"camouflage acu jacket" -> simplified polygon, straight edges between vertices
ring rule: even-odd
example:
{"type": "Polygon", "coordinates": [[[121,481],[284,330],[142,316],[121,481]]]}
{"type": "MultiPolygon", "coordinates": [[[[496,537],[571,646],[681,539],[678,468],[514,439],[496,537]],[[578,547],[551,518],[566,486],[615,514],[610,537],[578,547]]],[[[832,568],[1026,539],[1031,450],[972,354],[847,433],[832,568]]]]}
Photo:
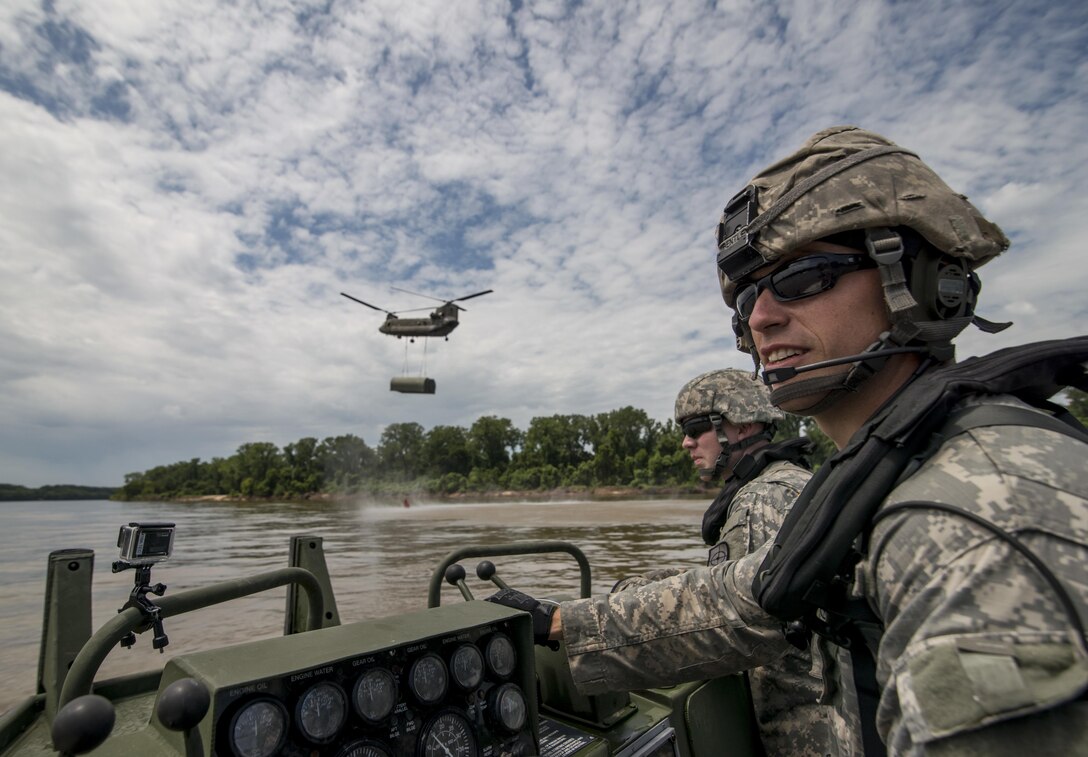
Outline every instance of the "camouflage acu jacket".
{"type": "MultiPolygon", "coordinates": [[[[886,626],[877,657],[877,679],[882,692],[876,725],[891,754],[1088,754],[1088,653],[1059,597],[1031,563],[996,535],[958,516],[940,511],[910,510],[883,519],[871,535],[867,557],[857,566],[855,588],[886,626]]],[[[723,675],[778,660],[788,649],[777,620],[760,609],[750,587],[769,544],[744,558],[684,573],[635,590],[562,604],[563,630],[574,681],[587,692],[655,686],[723,675]]],[[[948,440],[912,475],[893,490],[883,505],[906,501],[943,502],[984,517],[1022,540],[1055,575],[1083,619],[1088,611],[1088,446],[1050,430],[1017,425],[973,429],[948,440]]],[[[824,667],[825,688],[836,705],[844,751],[861,754],[848,652],[836,648],[837,663],[824,667]]],[[[1012,398],[992,398],[973,402],[1016,403],[1012,398]]]]}
{"type": "MultiPolygon", "coordinates": [[[[821,703],[823,689],[820,658],[814,659],[810,651],[791,648],[782,657],[748,672],[757,724],[764,748],[768,755],[819,754],[838,754],[830,729],[834,714],[831,707],[821,703]]],[[[811,471],[790,462],[776,460],[733,494],[717,544],[711,548],[708,563],[715,564],[749,554],[774,538],[785,515],[811,476],[811,471]]],[[[623,579],[613,591],[635,588],[681,573],[683,569],[661,569],[623,579]]]]}

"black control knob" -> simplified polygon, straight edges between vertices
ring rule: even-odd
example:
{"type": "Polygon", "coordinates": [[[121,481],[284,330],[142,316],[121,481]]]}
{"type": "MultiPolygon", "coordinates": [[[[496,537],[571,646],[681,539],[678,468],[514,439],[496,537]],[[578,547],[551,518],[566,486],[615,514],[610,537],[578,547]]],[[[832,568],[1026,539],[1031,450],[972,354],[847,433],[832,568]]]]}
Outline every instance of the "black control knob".
{"type": "Polygon", "coordinates": [[[183,733],[186,757],[201,757],[204,753],[201,736],[196,728],[208,711],[211,703],[210,693],[204,684],[192,678],[182,678],[172,683],[163,690],[156,705],[156,714],[159,720],[166,728],[183,733]]]}
{"type": "Polygon", "coordinates": [[[451,585],[456,586],[466,578],[466,571],[461,565],[456,563],[447,567],[444,575],[445,581],[451,585]]]}
{"type": "Polygon", "coordinates": [[[444,575],[446,582],[451,585],[456,586],[466,601],[471,601],[474,599],[465,581],[466,572],[461,565],[456,563],[447,567],[444,575]]]}
{"type": "Polygon", "coordinates": [[[205,685],[193,678],[183,678],[172,683],[163,690],[156,705],[156,714],[160,722],[167,728],[174,731],[185,731],[196,727],[208,711],[211,700],[209,692],[205,685]]]}
{"type": "Polygon", "coordinates": [[[507,589],[510,587],[496,574],[496,567],[492,561],[485,560],[477,564],[476,573],[481,580],[490,581],[500,589],[507,589]]]}
{"type": "Polygon", "coordinates": [[[493,562],[486,560],[479,562],[476,568],[476,575],[482,580],[489,581],[496,571],[496,567],[493,562]]]}
{"type": "Polygon", "coordinates": [[[99,695],[89,694],[74,699],[62,708],[54,717],[51,733],[55,749],[65,754],[77,755],[92,751],[104,742],[111,732],[115,722],[115,711],[112,702],[99,695]]]}

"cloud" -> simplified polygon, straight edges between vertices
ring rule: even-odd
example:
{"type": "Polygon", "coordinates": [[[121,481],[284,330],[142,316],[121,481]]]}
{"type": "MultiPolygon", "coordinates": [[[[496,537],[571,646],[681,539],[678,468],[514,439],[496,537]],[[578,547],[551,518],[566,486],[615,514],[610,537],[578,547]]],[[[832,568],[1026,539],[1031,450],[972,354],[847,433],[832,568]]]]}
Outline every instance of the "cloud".
{"type": "Polygon", "coordinates": [[[508,417],[524,428],[534,415],[599,412],[633,404],[664,420],[679,386],[701,370],[750,364],[735,349],[713,271],[712,230],[724,203],[753,173],[826,125],[856,122],[909,146],[1006,229],[1015,246],[983,270],[982,314],[1018,323],[1000,336],[963,335],[963,354],[1081,330],[1085,276],[1078,244],[1085,234],[1088,13],[1080,3],[827,2],[627,3],[384,2],[154,3],[8,3],[0,12],[0,349],[0,480],[29,485],[52,483],[120,484],[125,473],[193,457],[229,456],[241,443],[354,433],[375,444],[389,422],[467,425],[484,413],[508,417]],[[426,370],[439,384],[433,398],[391,394],[389,377],[420,370],[424,349],[377,333],[383,316],[338,296],[342,290],[392,311],[431,304],[392,287],[449,299],[491,287],[495,293],[469,302],[452,339],[427,343],[426,370]]]}

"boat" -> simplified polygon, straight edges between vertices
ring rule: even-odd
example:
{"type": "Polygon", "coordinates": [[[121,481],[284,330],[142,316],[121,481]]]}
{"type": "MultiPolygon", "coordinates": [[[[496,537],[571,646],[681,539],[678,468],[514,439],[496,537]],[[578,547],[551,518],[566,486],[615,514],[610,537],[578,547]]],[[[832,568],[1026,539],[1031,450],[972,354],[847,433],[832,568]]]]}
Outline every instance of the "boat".
{"type": "Polygon", "coordinates": [[[494,559],[530,560],[539,555],[564,552],[579,564],[579,596],[590,596],[591,568],[582,550],[563,540],[462,547],[444,557],[431,574],[425,609],[389,617],[340,622],[321,537],[302,534],[290,538],[286,567],[174,593],[151,581],[151,568],[172,551],[174,524],[130,523],[119,530],[120,559],[112,564],[115,571],[134,569],[134,588],[123,608],[95,631],[90,628],[94,552],[86,549],[62,549],[48,555],[37,691],[0,717],[0,755],[134,755],[259,757],[328,755],[332,757],[700,757],[762,754],[743,676],[733,676],[658,689],[585,696],[574,688],[564,650],[533,646],[530,616],[474,597],[461,562],[477,558],[476,577],[490,587],[506,588],[494,559]],[[98,681],[99,667],[110,653],[150,633],[153,648],[167,651],[169,618],[286,585],[283,635],[173,656],[165,655],[162,668],[98,681]],[[464,601],[441,604],[442,582],[456,586],[464,601]]]}

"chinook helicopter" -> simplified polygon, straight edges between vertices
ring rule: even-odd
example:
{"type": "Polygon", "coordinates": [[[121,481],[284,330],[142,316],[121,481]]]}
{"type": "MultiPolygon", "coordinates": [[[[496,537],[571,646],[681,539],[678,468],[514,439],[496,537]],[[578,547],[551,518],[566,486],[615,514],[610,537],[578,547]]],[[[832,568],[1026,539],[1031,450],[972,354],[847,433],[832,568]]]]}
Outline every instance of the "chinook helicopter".
{"type": "MultiPolygon", "coordinates": [[[[379,328],[379,332],[401,338],[408,335],[414,342],[414,337],[445,337],[448,341],[448,336],[458,325],[458,311],[465,310],[455,303],[492,293],[491,289],[460,297],[447,300],[394,287],[395,290],[435,300],[442,304],[430,313],[429,317],[421,318],[401,318],[397,312],[386,310],[341,291],[341,295],[367,307],[387,314],[386,320],[379,328]]],[[[413,312],[430,308],[417,308],[401,312],[413,312]]]]}

